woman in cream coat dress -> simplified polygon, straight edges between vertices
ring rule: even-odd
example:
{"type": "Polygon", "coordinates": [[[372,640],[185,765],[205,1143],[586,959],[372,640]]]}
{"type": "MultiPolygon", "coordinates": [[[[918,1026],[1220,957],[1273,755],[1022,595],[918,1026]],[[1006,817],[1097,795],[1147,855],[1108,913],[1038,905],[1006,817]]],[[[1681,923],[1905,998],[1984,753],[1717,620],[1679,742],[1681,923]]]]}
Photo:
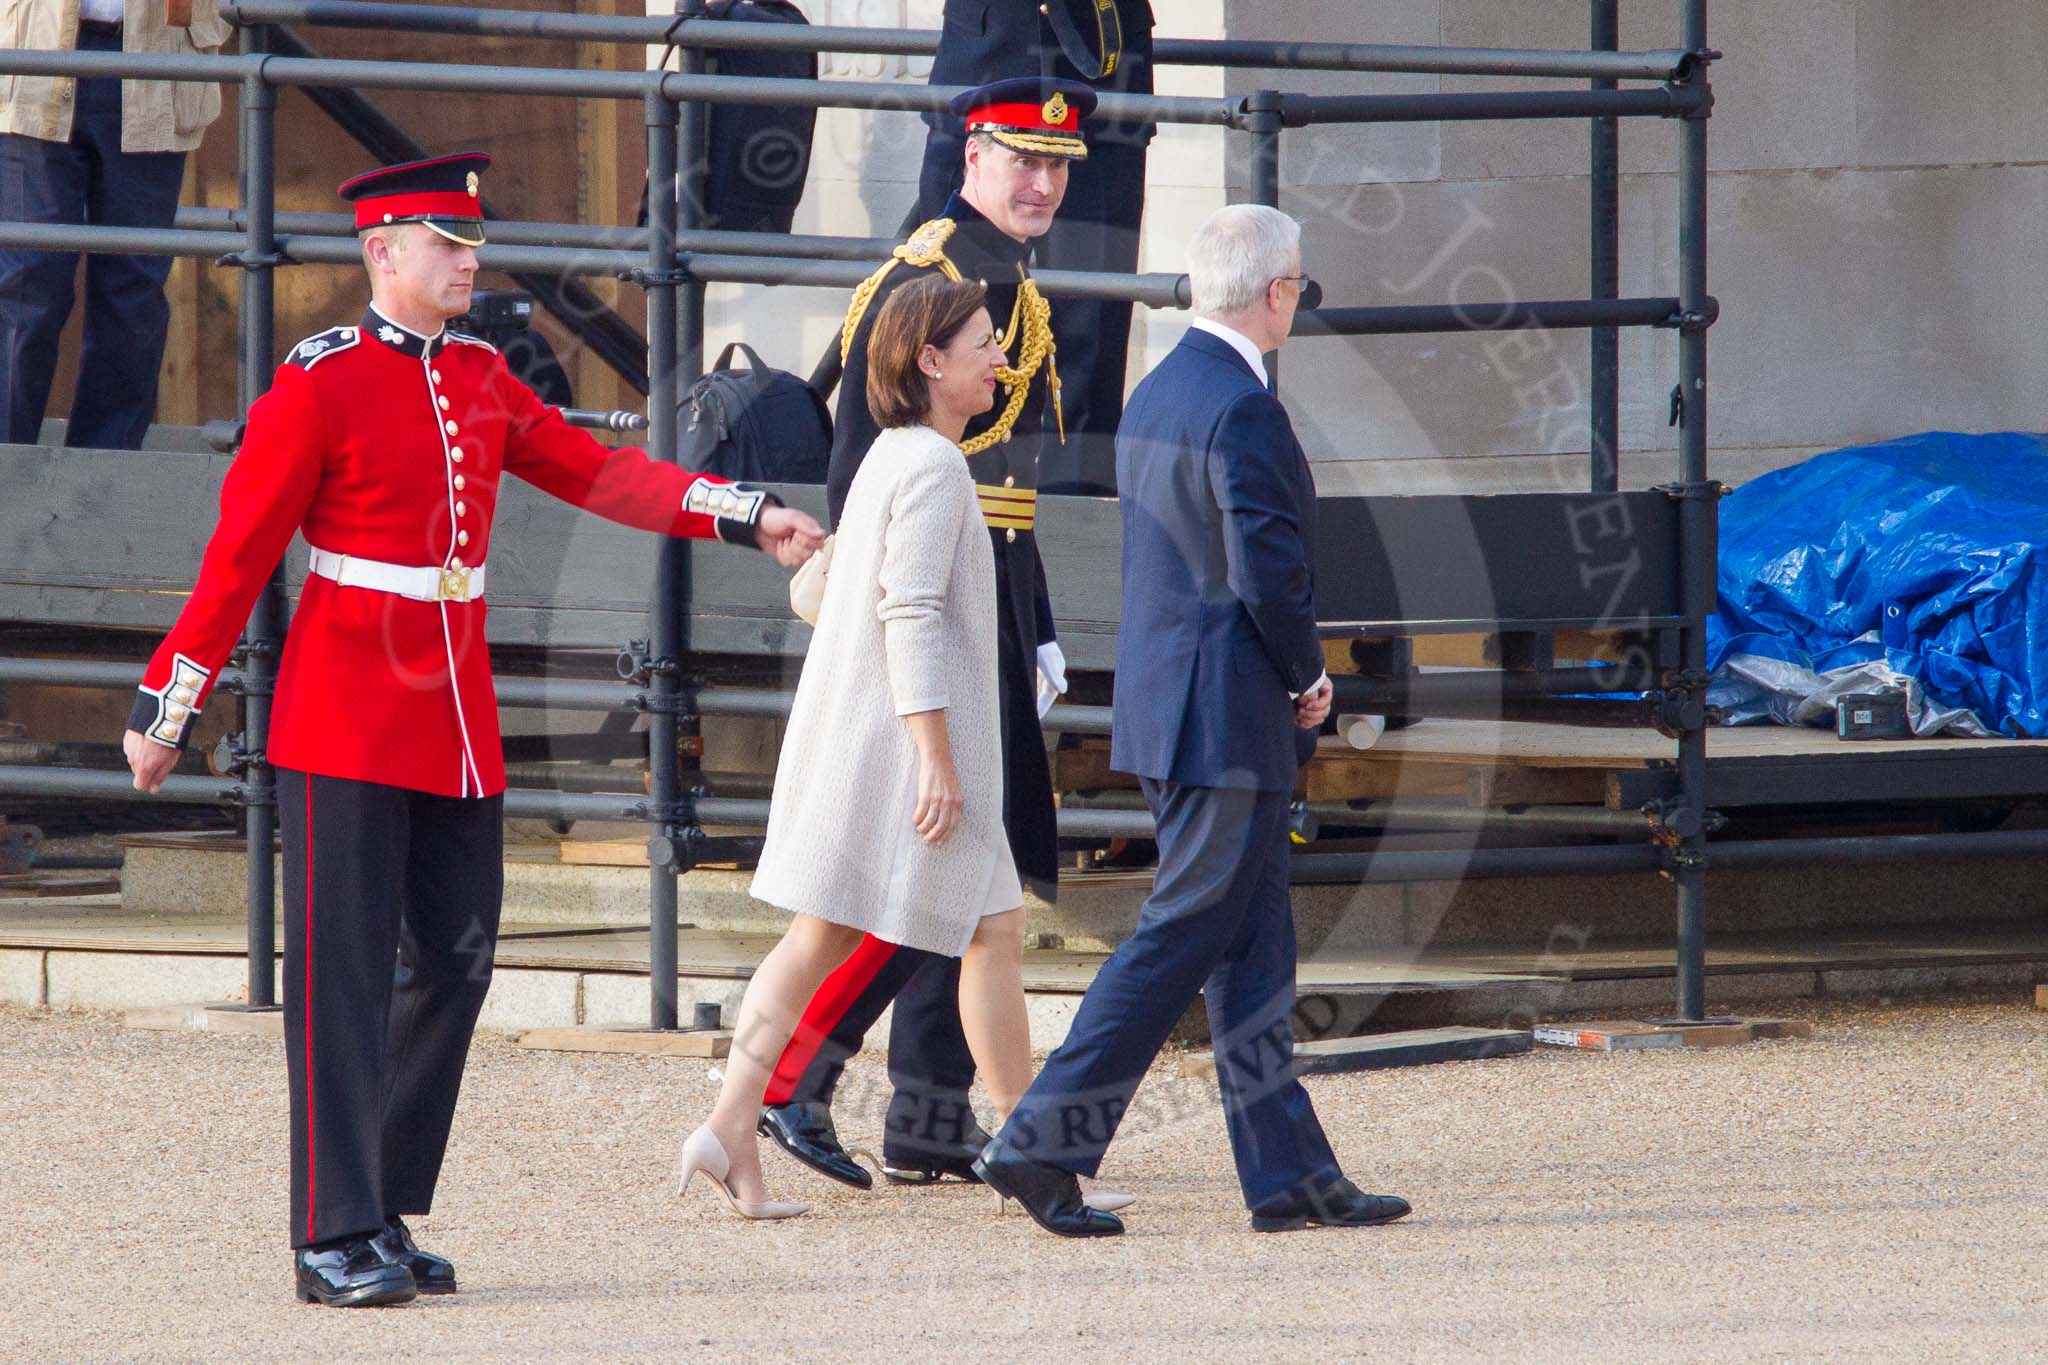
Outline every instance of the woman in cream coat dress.
{"type": "Polygon", "coordinates": [[[807,1211],[803,1205],[765,1199],[755,1127],[770,1072],[814,991],[869,932],[892,942],[962,957],[959,1006],[970,1049],[998,1107],[1007,1113],[1032,1079],[1022,978],[1023,894],[1003,828],[994,570],[977,496],[957,443],[969,418],[991,407],[1004,355],[982,301],[982,286],[933,276],[898,289],[882,307],[871,337],[867,401],[882,429],[848,493],[821,608],[778,765],[767,837],[752,890],[755,897],[793,912],[792,925],[756,971],[742,1002],[720,1095],[709,1121],[683,1143],[682,1185],[701,1170],[745,1218],[785,1218],[807,1211]]]}

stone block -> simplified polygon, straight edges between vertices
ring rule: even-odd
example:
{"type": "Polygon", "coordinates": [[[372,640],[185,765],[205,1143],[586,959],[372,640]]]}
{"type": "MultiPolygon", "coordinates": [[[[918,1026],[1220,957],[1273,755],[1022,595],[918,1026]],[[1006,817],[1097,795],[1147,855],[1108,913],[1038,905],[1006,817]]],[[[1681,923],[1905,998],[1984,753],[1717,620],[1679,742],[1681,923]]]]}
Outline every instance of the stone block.
{"type": "Polygon", "coordinates": [[[495,969],[476,1027],[493,1032],[520,1032],[528,1029],[569,1027],[578,1023],[580,975],[574,972],[525,969],[495,969]]]}
{"type": "MultiPolygon", "coordinates": [[[[618,973],[589,973],[582,978],[582,1018],[577,1022],[594,1027],[634,1027],[648,1024],[650,1016],[650,988],[647,976],[618,973]]],[[[746,982],[737,978],[680,977],[678,985],[679,1018],[687,1024],[699,1003],[717,1003],[721,1008],[721,1018],[728,1027],[735,1021],[746,982]]]]}
{"type": "MultiPolygon", "coordinates": [[[[1434,123],[1321,124],[1283,133],[1281,178],[1287,185],[1346,187],[1366,183],[1433,180],[1438,177],[1442,126],[1434,123]]],[[[1228,37],[1241,40],[1350,42],[1404,45],[1434,44],[1441,40],[1441,0],[1388,0],[1365,6],[1350,0],[1297,0],[1285,5],[1228,0],[1228,37]]],[[[1227,93],[1239,96],[1264,87],[1314,95],[1381,95],[1431,93],[1440,88],[1439,76],[1359,72],[1232,70],[1225,76],[1227,93]]],[[[1248,185],[1250,139],[1234,133],[1228,143],[1228,184],[1248,185]]]]}
{"type": "Polygon", "coordinates": [[[47,956],[47,1003],[50,1008],[113,1010],[235,999],[245,994],[247,977],[244,959],[186,954],[146,954],[51,951],[47,956]]]}
{"type": "MultiPolygon", "coordinates": [[[[1962,7],[1933,0],[1886,0],[1857,5],[1854,54],[1855,164],[1921,166],[2039,160],[2048,139],[2048,10],[2033,0],[1975,0],[1962,7]]],[[[2009,259],[1986,253],[1967,253],[1970,262],[2009,259]]]]}
{"type": "MultiPolygon", "coordinates": [[[[163,834],[120,838],[124,860],[120,873],[122,908],[129,913],[198,916],[236,916],[246,913],[248,874],[244,841],[239,835],[220,833],[163,834]]],[[[282,908],[282,857],[275,855],[275,906],[282,908]]]]}
{"type": "MultiPolygon", "coordinates": [[[[1741,394],[1741,402],[1709,403],[1712,445],[1853,444],[1921,430],[2032,430],[2040,424],[2031,377],[2048,361],[2048,300],[1984,264],[2027,259],[2048,203],[2048,166],[2008,165],[1717,176],[1710,202],[1710,291],[1730,303],[1712,332],[1713,384],[1723,394],[1741,394]],[[1742,307],[1739,300],[1797,300],[1796,307],[1742,307]]],[[[1659,331],[1625,347],[1624,392],[1667,392],[1675,373],[1676,339],[1659,331]]],[[[1624,443],[1639,449],[1663,421],[1653,403],[1623,411],[1624,443]]],[[[1667,193],[1652,199],[1656,241],[1675,241],[1675,206],[1667,193]]],[[[1675,258],[1659,264],[1662,288],[1673,288],[1675,258]]]]}
{"type": "MultiPolygon", "coordinates": [[[[1856,135],[1864,101],[1847,73],[1857,66],[1860,53],[1859,15],[1872,9],[1853,0],[1814,0],[1796,5],[1744,0],[1714,7],[1709,28],[1710,45],[1728,54],[1710,73],[1717,101],[1710,125],[1710,161],[1717,170],[1838,166],[1857,162],[1856,135]]],[[[1448,179],[1587,174],[1589,124],[1584,120],[1454,122],[1443,126],[1442,174],[1448,179]]],[[[1588,42],[1588,12],[1584,0],[1544,0],[1505,6],[1481,0],[1443,0],[1442,42],[1458,46],[1584,49],[1588,42]]],[[[1636,117],[1621,122],[1618,140],[1624,172],[1674,170],[1677,157],[1676,123],[1636,117]]],[[[1679,15],[1665,0],[1625,0],[1620,9],[1621,46],[1633,50],[1682,47],[1679,15]]],[[[1444,90],[1563,89],[1577,82],[1462,76],[1444,77],[1444,90]]]]}
{"type": "Polygon", "coordinates": [[[38,949],[0,948],[0,1004],[26,1008],[41,1008],[47,1003],[45,992],[45,953],[38,949]]]}

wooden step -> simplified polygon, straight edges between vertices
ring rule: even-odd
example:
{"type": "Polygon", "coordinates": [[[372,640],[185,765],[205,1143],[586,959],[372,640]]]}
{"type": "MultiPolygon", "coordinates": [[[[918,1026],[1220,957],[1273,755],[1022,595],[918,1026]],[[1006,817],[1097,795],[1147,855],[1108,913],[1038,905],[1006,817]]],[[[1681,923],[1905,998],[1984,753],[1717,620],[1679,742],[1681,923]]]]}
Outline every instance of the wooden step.
{"type": "MultiPolygon", "coordinates": [[[[1531,1052],[1533,1045],[1531,1031],[1455,1026],[1299,1042],[1294,1049],[1295,1075],[1328,1074],[1517,1055],[1531,1052]]],[[[1213,1051],[1187,1053],[1182,1062],[1182,1074],[1189,1079],[1211,1080],[1217,1075],[1213,1051]]]]}

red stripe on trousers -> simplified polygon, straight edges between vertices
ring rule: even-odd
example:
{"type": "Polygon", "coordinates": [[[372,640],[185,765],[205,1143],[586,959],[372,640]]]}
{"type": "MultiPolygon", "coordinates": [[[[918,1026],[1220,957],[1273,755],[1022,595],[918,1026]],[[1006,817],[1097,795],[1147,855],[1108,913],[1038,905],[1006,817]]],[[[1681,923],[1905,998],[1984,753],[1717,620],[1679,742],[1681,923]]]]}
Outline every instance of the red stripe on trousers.
{"type": "Polygon", "coordinates": [[[306,864],[303,1001],[306,1086],[307,1191],[308,1213],[307,1238],[310,1243],[315,1237],[316,1180],[313,1069],[313,1009],[312,986],[314,875],[314,849],[312,795],[312,774],[305,775],[305,858],[306,864]]]}
{"type": "Polygon", "coordinates": [[[866,934],[853,952],[818,988],[777,1065],[762,1099],[765,1106],[788,1104],[799,1082],[833,1030],[894,954],[898,945],[866,934]]]}

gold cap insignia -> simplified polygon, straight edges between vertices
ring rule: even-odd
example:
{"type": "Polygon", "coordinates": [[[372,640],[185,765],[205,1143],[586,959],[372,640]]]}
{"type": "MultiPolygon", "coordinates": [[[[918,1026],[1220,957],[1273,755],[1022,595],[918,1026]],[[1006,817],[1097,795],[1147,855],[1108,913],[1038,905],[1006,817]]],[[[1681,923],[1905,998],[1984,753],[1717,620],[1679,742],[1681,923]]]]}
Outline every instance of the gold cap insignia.
{"type": "Polygon", "coordinates": [[[1063,92],[1056,91],[1042,106],[1041,113],[1044,120],[1048,125],[1057,127],[1065,122],[1069,113],[1069,107],[1065,100],[1063,92]]]}
{"type": "Polygon", "coordinates": [[[466,175],[466,190],[470,197],[474,198],[479,196],[479,178],[476,172],[472,171],[466,175]]]}

